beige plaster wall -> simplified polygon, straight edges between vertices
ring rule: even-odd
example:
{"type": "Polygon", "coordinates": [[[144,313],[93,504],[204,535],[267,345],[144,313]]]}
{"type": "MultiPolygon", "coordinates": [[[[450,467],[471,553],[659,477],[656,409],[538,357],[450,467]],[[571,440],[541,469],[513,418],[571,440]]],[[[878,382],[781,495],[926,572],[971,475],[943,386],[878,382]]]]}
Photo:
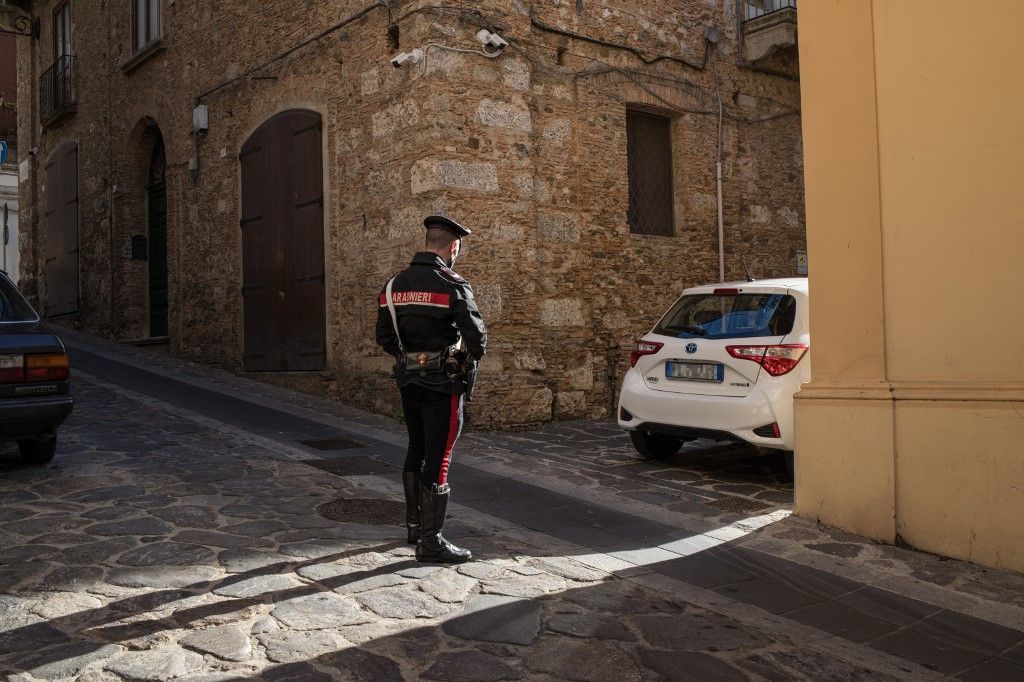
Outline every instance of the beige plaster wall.
{"type": "Polygon", "coordinates": [[[1014,28],[1024,21],[1024,5],[1010,0],[988,2],[982,11],[967,11],[956,2],[841,2],[802,4],[799,15],[808,238],[812,291],[811,313],[815,375],[797,399],[796,513],[882,540],[901,539],[918,548],[1024,572],[1024,445],[1024,376],[1019,348],[1024,326],[1024,299],[1012,293],[1023,271],[1024,222],[1016,206],[1024,179],[1024,88],[1019,87],[1014,28]]]}

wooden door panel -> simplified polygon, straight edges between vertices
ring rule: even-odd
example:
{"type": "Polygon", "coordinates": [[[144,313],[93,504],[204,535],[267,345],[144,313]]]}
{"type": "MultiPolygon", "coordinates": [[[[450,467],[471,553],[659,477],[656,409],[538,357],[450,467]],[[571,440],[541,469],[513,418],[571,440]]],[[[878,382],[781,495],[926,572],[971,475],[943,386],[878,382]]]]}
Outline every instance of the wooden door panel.
{"type": "Polygon", "coordinates": [[[325,350],[325,319],[321,128],[319,115],[310,111],[294,110],[279,114],[265,122],[247,141],[242,150],[242,174],[243,290],[245,298],[245,368],[250,371],[317,370],[323,369],[325,350]]]}
{"type": "Polygon", "coordinates": [[[77,171],[78,148],[75,142],[65,142],[57,148],[45,165],[46,179],[45,222],[46,245],[45,274],[47,288],[46,313],[53,316],[78,312],[79,292],[78,194],[77,171]]]}

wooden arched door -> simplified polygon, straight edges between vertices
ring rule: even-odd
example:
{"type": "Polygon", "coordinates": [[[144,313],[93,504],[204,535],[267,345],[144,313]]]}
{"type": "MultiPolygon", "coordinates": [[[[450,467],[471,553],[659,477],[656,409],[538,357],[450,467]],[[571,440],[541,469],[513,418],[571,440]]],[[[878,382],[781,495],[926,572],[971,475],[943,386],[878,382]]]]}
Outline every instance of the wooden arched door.
{"type": "Polygon", "coordinates": [[[276,115],[261,125],[243,145],[240,156],[242,184],[241,224],[243,248],[244,366],[247,371],[288,371],[323,370],[325,357],[325,273],[323,233],[323,198],[321,118],[318,113],[305,110],[289,110],[276,115]]]}

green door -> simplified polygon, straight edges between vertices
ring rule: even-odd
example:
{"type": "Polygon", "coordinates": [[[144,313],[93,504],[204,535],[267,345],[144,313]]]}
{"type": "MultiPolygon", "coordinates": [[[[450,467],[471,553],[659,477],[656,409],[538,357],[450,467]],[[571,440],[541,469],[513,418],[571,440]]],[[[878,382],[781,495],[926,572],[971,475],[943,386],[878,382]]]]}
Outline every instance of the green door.
{"type": "Polygon", "coordinates": [[[166,184],[161,182],[150,187],[148,195],[149,215],[149,235],[148,239],[149,249],[149,322],[150,337],[163,337],[168,335],[168,285],[167,262],[167,213],[166,184]]]}

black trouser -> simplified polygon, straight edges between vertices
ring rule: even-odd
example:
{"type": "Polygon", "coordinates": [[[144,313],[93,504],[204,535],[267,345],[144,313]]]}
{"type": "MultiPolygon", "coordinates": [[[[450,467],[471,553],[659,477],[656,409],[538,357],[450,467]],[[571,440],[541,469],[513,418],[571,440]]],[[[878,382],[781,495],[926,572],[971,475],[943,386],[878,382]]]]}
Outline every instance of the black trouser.
{"type": "Polygon", "coordinates": [[[454,445],[461,432],[463,421],[463,395],[452,395],[432,390],[416,384],[411,384],[400,389],[409,439],[408,451],[404,467],[405,471],[418,472],[423,486],[429,488],[434,484],[443,485],[447,482],[448,470],[454,445]]]}

